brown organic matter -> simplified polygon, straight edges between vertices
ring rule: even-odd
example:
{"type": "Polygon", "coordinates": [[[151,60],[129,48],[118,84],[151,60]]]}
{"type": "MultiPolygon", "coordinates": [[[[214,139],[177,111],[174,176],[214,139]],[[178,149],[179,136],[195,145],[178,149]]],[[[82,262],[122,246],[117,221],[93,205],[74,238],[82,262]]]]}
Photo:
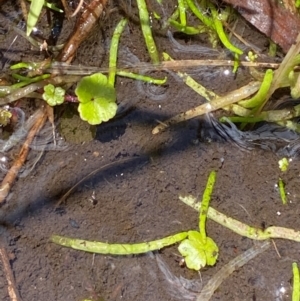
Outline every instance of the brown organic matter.
{"type": "Polygon", "coordinates": [[[276,44],[280,45],[284,52],[287,52],[291,46],[295,41],[300,29],[300,19],[298,15],[290,11],[276,1],[270,0],[224,0],[224,2],[230,4],[248,21],[254,26],[268,37],[272,39],[276,44]]]}

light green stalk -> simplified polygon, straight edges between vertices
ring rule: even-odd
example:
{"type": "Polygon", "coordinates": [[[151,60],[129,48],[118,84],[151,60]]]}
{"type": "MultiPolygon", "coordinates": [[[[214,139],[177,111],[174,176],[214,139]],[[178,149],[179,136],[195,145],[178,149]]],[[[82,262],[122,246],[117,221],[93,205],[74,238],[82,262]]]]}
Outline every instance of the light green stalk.
{"type": "MultiPolygon", "coordinates": [[[[293,241],[300,242],[300,231],[296,231],[292,229],[281,227],[272,226],[267,228],[264,230],[258,228],[252,227],[239,221],[225,215],[219,212],[210,206],[208,210],[207,217],[212,220],[216,222],[238,234],[255,240],[264,240],[274,238],[288,239],[293,241]]],[[[195,197],[191,196],[179,196],[179,199],[186,204],[193,208],[197,211],[199,211],[201,204],[195,197]]]]}
{"type": "Polygon", "coordinates": [[[137,0],[137,3],[138,7],[141,26],[142,31],[148,51],[153,64],[159,64],[159,56],[155,42],[153,38],[151,29],[150,24],[150,19],[145,0],[137,0]]]}
{"type": "Polygon", "coordinates": [[[118,24],[115,29],[112,38],[110,47],[109,60],[109,67],[108,84],[112,86],[114,86],[115,83],[116,69],[117,60],[118,48],[120,37],[127,23],[127,19],[122,19],[118,24]]]}
{"type": "Polygon", "coordinates": [[[209,207],[211,196],[216,179],[216,172],[212,171],[209,176],[205,190],[202,199],[202,205],[200,209],[199,224],[200,233],[204,244],[206,241],[206,224],[207,214],[209,207]]]}
{"type": "Polygon", "coordinates": [[[188,232],[183,232],[157,240],[149,242],[133,244],[112,244],[100,242],[77,239],[70,238],[57,235],[51,235],[51,241],[62,246],[93,253],[103,254],[122,255],[139,254],[148,252],[158,250],[163,248],[174,244],[183,240],[188,236],[188,232]]]}
{"type": "Polygon", "coordinates": [[[284,205],[287,204],[287,199],[285,190],[285,186],[283,181],[280,177],[278,183],[278,184],[280,195],[282,202],[284,205]]]}
{"type": "Polygon", "coordinates": [[[300,281],[299,270],[296,262],[293,262],[292,266],[293,272],[293,286],[292,301],[299,301],[300,299],[300,281]]]}
{"type": "Polygon", "coordinates": [[[251,98],[250,99],[239,102],[239,105],[243,106],[245,108],[253,108],[261,105],[264,101],[267,96],[269,90],[272,83],[273,77],[273,70],[269,69],[265,72],[264,78],[262,82],[261,86],[257,93],[251,98]]]}

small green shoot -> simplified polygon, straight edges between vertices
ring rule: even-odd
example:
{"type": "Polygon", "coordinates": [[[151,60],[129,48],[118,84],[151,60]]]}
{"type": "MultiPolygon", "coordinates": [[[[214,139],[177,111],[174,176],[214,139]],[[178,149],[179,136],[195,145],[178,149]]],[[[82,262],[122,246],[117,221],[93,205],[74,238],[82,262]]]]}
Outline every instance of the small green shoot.
{"type": "Polygon", "coordinates": [[[218,247],[212,239],[206,236],[205,226],[209,203],[216,177],[216,174],[213,170],[210,174],[204,194],[202,202],[203,206],[200,211],[200,223],[199,221],[200,232],[194,231],[183,232],[154,241],[144,243],[130,244],[112,244],[75,239],[56,235],[52,235],[51,240],[57,244],[75,249],[94,253],[120,255],[140,254],[160,249],[174,244],[178,242],[182,241],[179,247],[179,252],[184,256],[188,268],[198,270],[207,265],[211,266],[215,264],[218,256],[218,247]]]}
{"type": "Polygon", "coordinates": [[[148,14],[147,6],[145,0],[137,0],[137,2],[139,13],[141,27],[142,31],[148,51],[149,54],[153,64],[158,64],[160,60],[159,61],[159,56],[158,52],[152,33],[150,23],[149,12],[148,14]]]}
{"type": "Polygon", "coordinates": [[[293,277],[293,288],[292,297],[292,301],[299,301],[300,299],[300,281],[299,270],[298,266],[296,262],[294,262],[292,263],[293,277]]]}
{"type": "Polygon", "coordinates": [[[109,120],[115,116],[117,111],[116,96],[115,88],[108,84],[108,80],[106,76],[100,73],[97,73],[90,76],[83,77],[78,84],[75,90],[75,94],[76,94],[80,103],[78,109],[81,118],[89,123],[89,124],[96,125],[109,120]]]}
{"type": "Polygon", "coordinates": [[[199,224],[200,232],[194,231],[188,231],[188,238],[181,242],[178,249],[181,254],[185,259],[186,264],[188,268],[193,269],[198,271],[203,267],[207,265],[211,266],[215,264],[218,257],[219,250],[217,245],[211,238],[206,236],[206,221],[209,204],[214,185],[216,178],[216,172],[212,171],[209,176],[202,200],[202,205],[200,211],[199,224]]]}
{"type": "Polygon", "coordinates": [[[282,172],[288,171],[287,170],[289,166],[289,162],[287,158],[285,157],[281,159],[278,161],[278,163],[279,167],[282,172]]]}
{"type": "Polygon", "coordinates": [[[47,105],[54,106],[59,105],[63,103],[64,101],[65,91],[63,88],[59,87],[53,87],[55,86],[51,84],[47,84],[49,85],[44,86],[44,92],[42,96],[44,100],[49,104],[47,105]]]}
{"type": "Polygon", "coordinates": [[[279,179],[278,184],[280,195],[283,205],[287,204],[287,199],[285,189],[285,185],[282,179],[280,177],[279,179]]]}

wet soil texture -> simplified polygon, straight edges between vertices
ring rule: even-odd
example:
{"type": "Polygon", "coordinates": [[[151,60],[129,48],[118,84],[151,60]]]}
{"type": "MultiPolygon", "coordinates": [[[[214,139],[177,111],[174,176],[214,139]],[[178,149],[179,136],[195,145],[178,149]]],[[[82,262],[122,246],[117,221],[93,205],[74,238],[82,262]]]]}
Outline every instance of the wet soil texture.
{"type": "MultiPolygon", "coordinates": [[[[116,84],[117,100],[123,111],[119,116],[107,123],[97,126],[95,138],[91,141],[78,143],[68,142],[67,151],[45,151],[41,159],[26,178],[20,177],[14,185],[6,203],[0,210],[1,234],[1,245],[7,249],[17,289],[23,301],[35,300],[70,301],[88,299],[102,301],[124,300],[153,301],[190,300],[191,287],[177,288],[162,272],[156,260],[157,256],[168,265],[171,275],[197,281],[202,286],[225,264],[254,245],[252,240],[242,237],[212,221],[207,220],[207,232],[220,248],[219,258],[215,266],[201,270],[201,274],[180,265],[181,258],[176,245],[145,255],[116,256],[93,254],[61,247],[50,242],[51,235],[56,234],[77,238],[113,243],[130,243],[150,241],[183,231],[198,229],[198,212],[179,201],[179,195],[192,195],[201,199],[209,173],[213,170],[217,171],[217,179],[210,205],[224,214],[261,229],[271,226],[281,226],[298,230],[300,226],[299,158],[293,157],[287,172],[282,173],[278,167],[278,161],[281,157],[273,151],[256,148],[249,150],[238,147],[230,142],[211,141],[200,135],[203,122],[199,117],[177,125],[158,135],[152,135],[151,131],[158,122],[203,103],[204,99],[185,85],[175,72],[150,72],[152,76],[159,77],[168,76],[168,83],[162,87],[119,77],[116,84]],[[288,203],[283,206],[277,186],[279,176],[285,181],[288,203]],[[90,173],[93,173],[84,181],[58,206],[58,201],[70,188],[90,173]]],[[[292,263],[300,260],[299,243],[282,239],[275,240],[273,246],[237,270],[224,281],[212,297],[211,301],[254,300],[291,300],[292,263]]],[[[2,4],[0,17],[2,65],[5,73],[12,62],[31,60],[40,60],[43,55],[28,42],[12,30],[14,18],[20,14],[18,5],[2,4]]],[[[108,47],[114,27],[123,15],[114,2],[107,8],[106,17],[78,50],[74,64],[105,67],[108,61],[108,47]]],[[[210,58],[225,55],[221,47],[207,52],[206,36],[188,38],[176,33],[176,45],[160,30],[155,35],[159,50],[167,52],[176,59],[199,58],[210,58]]],[[[128,1],[127,12],[132,17],[121,38],[118,64],[135,64],[149,60],[138,21],[135,1],[128,1]]],[[[231,69],[216,67],[202,67],[189,73],[200,83],[219,94],[236,89],[249,81],[248,69],[240,68],[236,76],[231,69]]],[[[237,32],[264,52],[268,41],[243,20],[239,20],[236,28],[237,32]]],[[[9,300],[5,271],[0,267],[0,300],[9,300]]],[[[64,20],[64,30],[57,43],[62,43],[70,31],[72,21],[64,20]]],[[[166,1],[165,14],[172,12],[175,4],[171,1],[166,1]]],[[[38,152],[32,151],[32,155],[38,156],[38,152]]]]}

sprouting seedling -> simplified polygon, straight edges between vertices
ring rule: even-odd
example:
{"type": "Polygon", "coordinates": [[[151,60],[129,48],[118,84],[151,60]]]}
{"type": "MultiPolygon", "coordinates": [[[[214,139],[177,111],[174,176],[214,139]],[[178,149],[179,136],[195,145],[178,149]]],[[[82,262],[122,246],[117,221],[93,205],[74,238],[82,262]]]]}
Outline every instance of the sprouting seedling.
{"type": "Polygon", "coordinates": [[[77,86],[75,93],[77,96],[80,103],[78,109],[81,118],[91,124],[96,125],[109,120],[115,116],[117,111],[116,96],[116,92],[114,86],[115,82],[117,57],[118,47],[120,36],[127,23],[127,19],[122,19],[118,24],[114,32],[110,48],[109,65],[110,71],[108,77],[107,77],[101,73],[97,73],[89,76],[83,77],[77,86]]]}
{"type": "Polygon", "coordinates": [[[131,244],[114,244],[70,238],[57,235],[52,235],[51,240],[55,243],[67,247],[88,252],[103,254],[122,255],[140,254],[160,249],[174,244],[178,242],[182,241],[179,247],[179,250],[184,257],[188,268],[198,270],[206,265],[215,265],[218,255],[218,247],[212,239],[206,236],[205,226],[207,213],[210,199],[216,177],[216,173],[214,171],[210,173],[206,189],[204,193],[202,202],[203,206],[200,211],[200,223],[199,221],[200,232],[196,231],[181,232],[174,235],[153,241],[143,243],[131,244]]]}
{"type": "Polygon", "coordinates": [[[63,103],[64,101],[65,91],[63,88],[59,87],[53,87],[55,86],[51,84],[47,84],[49,85],[44,86],[44,92],[42,96],[44,100],[49,104],[47,105],[54,106],[59,105],[63,103]]]}
{"type": "Polygon", "coordinates": [[[31,3],[27,21],[27,26],[26,35],[29,36],[37,22],[42,10],[42,7],[45,6],[51,9],[58,11],[62,13],[63,11],[55,6],[56,5],[47,2],[43,0],[31,0],[31,3]]]}
{"type": "Polygon", "coordinates": [[[196,231],[188,231],[188,238],[181,242],[178,249],[182,256],[185,257],[185,261],[188,268],[198,270],[207,265],[211,266],[215,264],[218,257],[218,247],[212,239],[206,235],[206,222],[208,209],[211,196],[216,178],[216,172],[212,171],[209,176],[205,190],[203,196],[201,204],[200,212],[199,225],[200,232],[196,231]]]}
{"type": "Polygon", "coordinates": [[[136,79],[143,80],[157,84],[163,84],[166,82],[166,78],[161,80],[159,79],[155,79],[145,76],[135,74],[131,72],[121,71],[118,72],[116,68],[118,47],[120,37],[127,23],[127,19],[122,19],[116,27],[111,42],[109,60],[109,73],[107,77],[101,73],[97,73],[89,76],[83,77],[77,86],[75,93],[77,96],[80,103],[78,109],[81,118],[91,124],[95,125],[109,120],[115,116],[117,111],[116,96],[115,86],[114,88],[116,74],[136,79]]]}

